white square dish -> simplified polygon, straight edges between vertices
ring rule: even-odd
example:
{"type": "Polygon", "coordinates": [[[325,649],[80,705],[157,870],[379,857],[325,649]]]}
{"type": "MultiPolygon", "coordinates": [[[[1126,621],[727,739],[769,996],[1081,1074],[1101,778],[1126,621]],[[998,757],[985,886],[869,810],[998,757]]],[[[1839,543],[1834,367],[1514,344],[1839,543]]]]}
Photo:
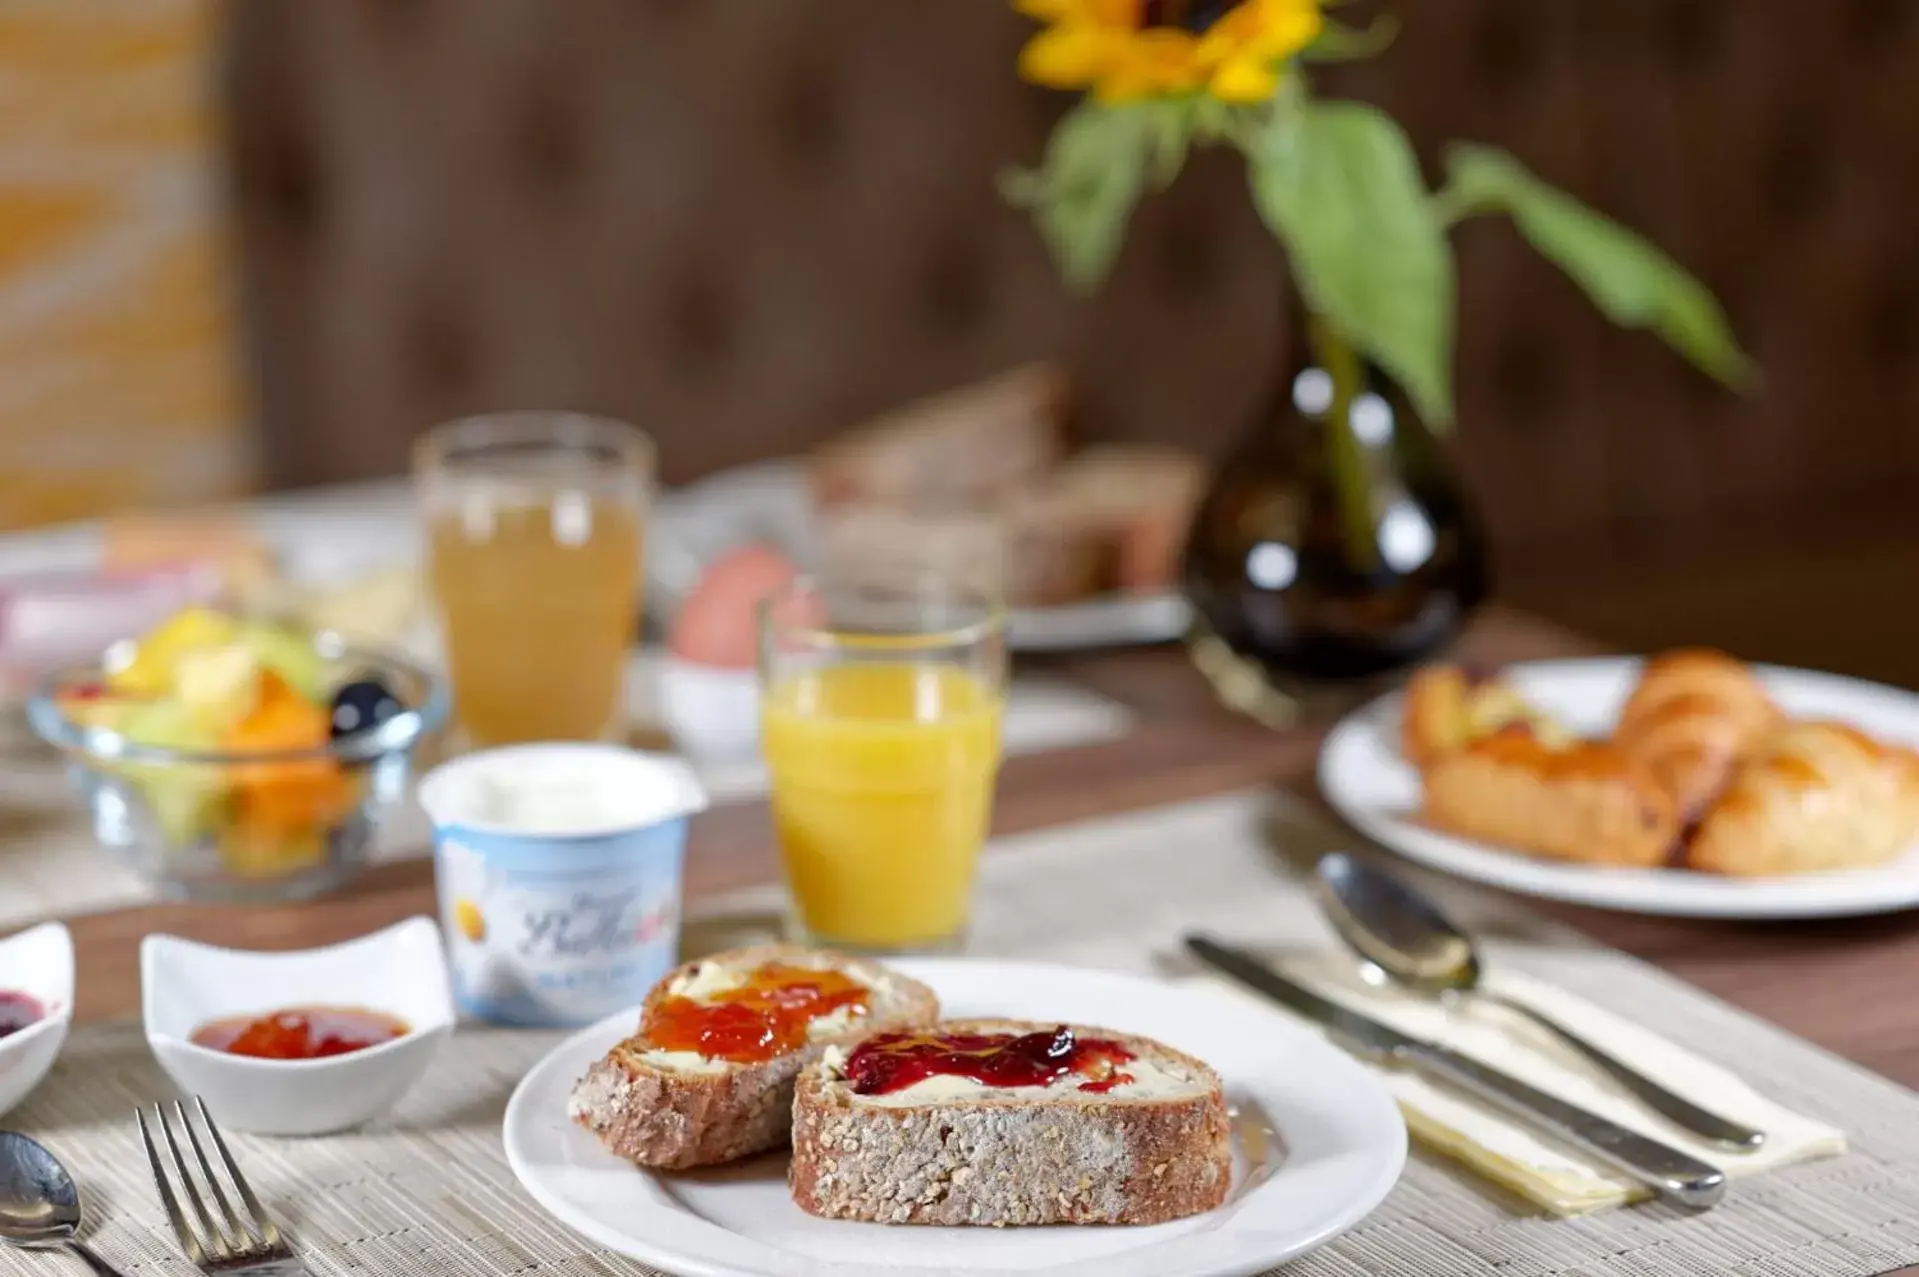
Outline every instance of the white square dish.
{"type": "Polygon", "coordinates": [[[43,1015],[38,1021],[0,1040],[0,1114],[4,1114],[23,1101],[51,1069],[66,1039],[71,1021],[75,990],[75,966],[72,940],[65,925],[48,922],[0,940],[0,989],[24,994],[38,1003],[43,1015]]]}
{"type": "Polygon", "coordinates": [[[423,1076],[455,1022],[444,943],[436,922],[422,916],[336,946],[299,952],[267,953],[218,948],[164,935],[146,937],[141,950],[143,1018],[147,1040],[159,1064],[183,1093],[201,1096],[217,1121],[228,1129],[274,1135],[316,1135],[355,1127],[388,1109],[423,1076]],[[403,1037],[358,1051],[314,1060],[269,1060],[229,1054],[192,1043],[194,1031],[211,1021],[311,1006],[362,1008],[396,1017],[409,1027],[403,1037]]]}

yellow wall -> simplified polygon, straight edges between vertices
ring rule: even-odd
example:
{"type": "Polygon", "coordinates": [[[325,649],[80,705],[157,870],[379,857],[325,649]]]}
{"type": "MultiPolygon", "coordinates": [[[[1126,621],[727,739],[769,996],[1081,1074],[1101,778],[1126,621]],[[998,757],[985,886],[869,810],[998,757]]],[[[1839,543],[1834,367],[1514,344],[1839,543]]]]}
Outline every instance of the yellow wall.
{"type": "Polygon", "coordinates": [[[214,66],[219,0],[0,0],[0,526],[16,526],[233,493],[247,486],[249,462],[235,359],[235,333],[220,210],[214,66]]]}

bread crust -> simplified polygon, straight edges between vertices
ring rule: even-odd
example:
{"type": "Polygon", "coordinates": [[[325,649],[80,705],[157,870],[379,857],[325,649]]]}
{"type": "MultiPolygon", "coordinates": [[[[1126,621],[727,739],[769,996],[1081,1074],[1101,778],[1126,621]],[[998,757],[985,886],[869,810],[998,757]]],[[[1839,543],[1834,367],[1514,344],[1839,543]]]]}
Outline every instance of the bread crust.
{"type": "Polygon", "coordinates": [[[1066,372],[1056,365],[1042,362],[1018,366],[990,378],[922,398],[820,446],[812,457],[808,475],[815,500],[822,509],[858,501],[906,507],[953,508],[990,504],[1037,481],[1057,465],[1063,454],[1070,389],[1066,372]]]}
{"type": "Polygon", "coordinates": [[[937,1018],[938,999],[929,987],[871,961],[837,953],[783,945],[763,945],[721,953],[677,967],[648,993],[641,1014],[669,995],[674,981],[710,964],[746,971],[773,960],[837,968],[875,988],[870,1012],[845,1031],[762,1063],[726,1064],[720,1070],[699,1072],[662,1067],[640,1057],[653,1048],[639,1032],[617,1045],[576,1083],[569,1105],[569,1117],[595,1134],[612,1153],[647,1168],[678,1170],[717,1164],[779,1148],[789,1140],[795,1078],[831,1045],[853,1040],[871,1031],[919,1026],[937,1018]]]}
{"type": "MultiPolygon", "coordinates": [[[[1186,1071],[1200,1083],[1194,1095],[1130,1097],[1073,1092],[1037,1097],[1015,1092],[911,1105],[883,1105],[862,1099],[823,1067],[810,1067],[800,1076],[796,1094],[789,1184],[795,1203],[816,1216],[886,1223],[944,1225],[1153,1224],[1216,1209],[1226,1200],[1231,1184],[1230,1125],[1220,1079],[1205,1063],[1148,1039],[1090,1026],[1071,1026],[1078,1035],[1116,1040],[1145,1060],[1186,1071]]],[[[1036,1032],[1056,1028],[1055,1022],[974,1020],[943,1022],[938,1028],[955,1032],[1036,1032]]]]}

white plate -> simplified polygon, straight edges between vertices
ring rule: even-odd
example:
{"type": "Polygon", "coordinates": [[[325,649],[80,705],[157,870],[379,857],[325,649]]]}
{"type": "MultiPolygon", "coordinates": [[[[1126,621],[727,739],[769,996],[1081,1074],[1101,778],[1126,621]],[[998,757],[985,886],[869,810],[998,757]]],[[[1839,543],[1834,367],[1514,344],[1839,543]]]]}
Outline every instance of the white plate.
{"type": "MultiPolygon", "coordinates": [[[[739,467],[662,494],[652,511],[647,538],[648,605],[667,614],[675,610],[709,561],[731,549],[754,542],[771,543],[804,565],[811,560],[814,543],[812,506],[801,467],[791,460],[780,460],[739,467]]],[[[1154,595],[1105,597],[1045,608],[1014,608],[1008,614],[1008,643],[1018,651],[1048,651],[1166,642],[1185,635],[1191,610],[1178,593],[1154,595]]]]}
{"type": "Polygon", "coordinates": [[[1159,1226],[981,1229],[879,1225],[814,1219],[792,1204],[784,1180],[786,1157],[778,1155],[719,1171],[669,1176],[641,1172],[609,1154],[564,1116],[570,1088],[588,1066],[633,1028],[634,1014],[618,1015],[565,1041],[529,1073],[511,1098],[504,1121],[504,1146],[515,1175],[543,1207],[594,1242],[684,1277],[867,1277],[905,1272],[944,1277],[1015,1272],[1071,1277],[1228,1277],[1257,1273],[1328,1240],[1362,1219],[1395,1184],[1405,1157],[1405,1129],[1388,1091],[1363,1068],[1288,1019],[1214,990],[1061,967],[953,960],[899,962],[900,969],[934,986],[948,1015],[1070,1020],[1150,1035],[1209,1061],[1222,1075],[1235,1113],[1235,1181],[1231,1199],[1215,1212],[1159,1226]]]}
{"type": "MultiPolygon", "coordinates": [[[[1641,869],[1574,864],[1537,858],[1442,833],[1417,823],[1420,777],[1399,753],[1401,695],[1394,691],[1351,713],[1329,733],[1319,758],[1319,785],[1330,804],[1362,833],[1424,865],[1515,892],[1617,910],[1676,916],[1776,919],[1863,915],[1919,907],[1919,847],[1884,867],[1765,878],[1733,878],[1678,869],[1641,869]]],[[[1792,716],[1841,720],[1888,741],[1919,747],[1919,696],[1898,689],[1834,675],[1764,665],[1753,667],[1771,695],[1792,716]]],[[[1522,663],[1504,669],[1520,692],[1581,733],[1607,734],[1638,676],[1637,657],[1522,663]]]]}

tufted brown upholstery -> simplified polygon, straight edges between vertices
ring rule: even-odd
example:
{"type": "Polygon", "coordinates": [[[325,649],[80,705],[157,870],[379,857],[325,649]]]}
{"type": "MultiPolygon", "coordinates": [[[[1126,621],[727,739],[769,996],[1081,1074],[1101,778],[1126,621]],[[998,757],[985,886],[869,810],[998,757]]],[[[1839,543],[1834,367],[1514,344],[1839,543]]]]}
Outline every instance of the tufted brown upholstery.
{"type": "MultiPolygon", "coordinates": [[[[395,471],[414,432],[446,415],[505,405],[570,405],[629,416],[660,434],[671,480],[802,445],[887,404],[1042,353],[1061,352],[1083,377],[1089,433],[1220,444],[1256,404],[1278,342],[1280,261],[1245,201],[1235,161],[1211,155],[1140,215],[1117,279],[1090,304],[1064,298],[1033,231],[996,198],[994,172],[1035,154],[1060,100],[1017,83],[1012,59],[1029,26],[997,0],[244,0],[234,5],[235,172],[273,481],[295,483],[395,471]]],[[[1429,157],[1451,136],[1502,142],[1546,175],[1641,226],[1707,276],[1768,371],[1765,394],[1746,402],[1718,392],[1646,338],[1613,332],[1499,224],[1462,231],[1461,456],[1489,511],[1508,583],[1551,583],[1566,568],[1623,568],[1909,506],[1919,491],[1919,2],[1903,0],[1408,0],[1402,44],[1383,62],[1328,75],[1326,88],[1382,101],[1409,124],[1429,157]]]]}

